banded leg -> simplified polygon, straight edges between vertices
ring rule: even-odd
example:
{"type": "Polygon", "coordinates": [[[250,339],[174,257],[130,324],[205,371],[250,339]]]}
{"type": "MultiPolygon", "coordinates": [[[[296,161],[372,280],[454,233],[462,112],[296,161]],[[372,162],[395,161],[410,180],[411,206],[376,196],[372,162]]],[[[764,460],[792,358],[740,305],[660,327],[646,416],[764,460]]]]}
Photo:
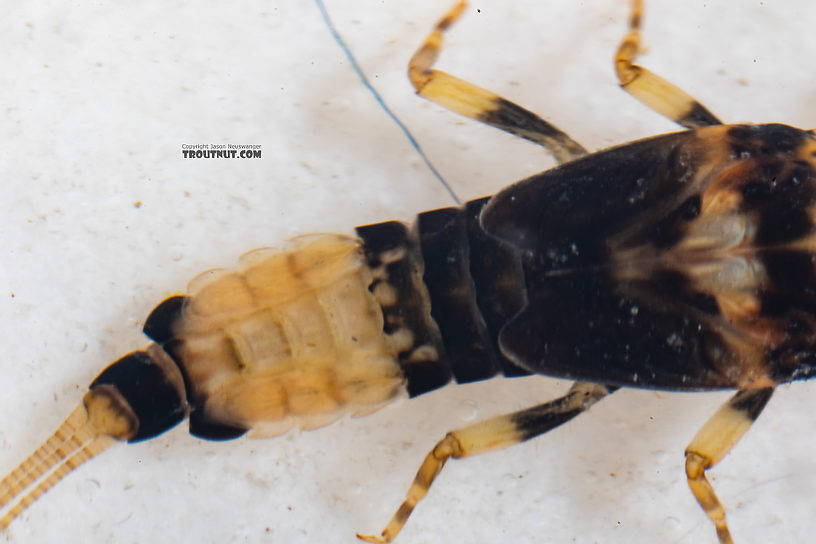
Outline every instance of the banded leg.
{"type": "Polygon", "coordinates": [[[615,58],[615,64],[618,78],[622,88],[650,108],[687,128],[695,128],[723,124],[718,119],[693,97],[675,85],[646,69],[634,63],[640,48],[640,27],[643,10],[643,0],[633,0],[633,7],[630,22],[630,30],[620,45],[615,58]]]}
{"type": "Polygon", "coordinates": [[[495,127],[544,146],[553,154],[560,164],[587,153],[583,147],[553,125],[533,113],[494,93],[432,67],[436,61],[441,50],[443,34],[463,13],[468,4],[465,0],[461,0],[442,17],[409,62],[409,77],[419,95],[457,113],[495,127]]]}
{"type": "Polygon", "coordinates": [[[706,422],[686,449],[686,472],[689,485],[698,502],[715,525],[720,544],[733,544],[725,517],[725,511],[706,476],[705,471],[717,464],[744,435],[759,415],[773,393],[773,387],[739,391],[706,422]]]}
{"type": "Polygon", "coordinates": [[[492,418],[449,433],[427,455],[410,487],[405,500],[398,509],[380,536],[365,536],[358,534],[358,538],[367,542],[378,543],[391,543],[404,525],[418,502],[423,498],[449,458],[462,458],[508,447],[538,436],[572,419],[615,390],[614,387],[582,382],[576,382],[565,396],[550,402],[517,412],[492,418]]]}

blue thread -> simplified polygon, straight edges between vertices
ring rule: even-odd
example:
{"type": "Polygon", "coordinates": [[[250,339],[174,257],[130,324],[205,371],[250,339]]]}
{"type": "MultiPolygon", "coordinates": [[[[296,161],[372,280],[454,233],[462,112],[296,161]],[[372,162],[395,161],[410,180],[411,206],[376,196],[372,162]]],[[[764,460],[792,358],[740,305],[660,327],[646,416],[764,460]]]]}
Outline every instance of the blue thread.
{"type": "Polygon", "coordinates": [[[447,191],[453,200],[457,205],[461,205],[461,201],[447,182],[435,168],[420,147],[418,143],[408,129],[386,104],[381,96],[371,84],[363,72],[352,53],[338,32],[329,15],[322,0],[315,0],[317,6],[320,11],[329,30],[333,37],[345,54],[354,70],[364,85],[371,93],[374,97],[376,101],[385,112],[397,125],[420,156],[430,170],[436,177],[447,191]]]}

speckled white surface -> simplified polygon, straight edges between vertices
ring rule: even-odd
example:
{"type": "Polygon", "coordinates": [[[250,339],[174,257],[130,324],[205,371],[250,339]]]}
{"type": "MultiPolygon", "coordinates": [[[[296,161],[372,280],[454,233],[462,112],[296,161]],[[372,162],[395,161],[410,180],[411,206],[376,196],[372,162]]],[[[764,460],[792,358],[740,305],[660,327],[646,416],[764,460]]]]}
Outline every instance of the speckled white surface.
{"type": "MultiPolygon", "coordinates": [[[[348,231],[354,225],[393,218],[408,219],[417,211],[451,203],[440,186],[350,69],[312,2],[294,0],[234,4],[149,2],[123,6],[79,2],[67,7],[25,2],[6,6],[0,25],[3,59],[0,75],[2,196],[0,203],[0,473],[5,473],[45,439],[79,401],[88,382],[119,354],[143,346],[142,321],[153,306],[203,269],[231,265],[242,252],[310,231],[348,231]],[[260,160],[183,160],[183,143],[250,143],[264,146],[260,160]]],[[[0,536],[0,541],[16,543],[131,543],[197,542],[354,543],[354,531],[379,532],[401,499],[423,455],[446,431],[483,417],[524,407],[560,394],[566,383],[534,378],[454,387],[316,432],[290,434],[278,439],[207,443],[191,438],[182,426],[148,443],[115,447],[65,479],[0,536]]],[[[507,451],[449,464],[397,542],[714,543],[714,532],[685,486],[682,450],[695,431],[728,395],[675,395],[628,390],[612,397],[578,420],[540,439],[507,451]]],[[[591,149],[675,129],[616,88],[611,60],[629,9],[621,0],[478,2],[452,33],[440,66],[540,112],[591,149]]],[[[726,121],[778,121],[804,126],[816,125],[814,2],[716,2],[656,0],[647,5],[644,64],[686,88],[726,121]]],[[[414,96],[404,76],[407,59],[447,1],[327,1],[327,8],[370,78],[463,199],[480,196],[553,163],[539,148],[455,116],[414,96]]],[[[755,428],[713,474],[738,542],[805,542],[815,532],[814,385],[783,386],[755,428]]]]}

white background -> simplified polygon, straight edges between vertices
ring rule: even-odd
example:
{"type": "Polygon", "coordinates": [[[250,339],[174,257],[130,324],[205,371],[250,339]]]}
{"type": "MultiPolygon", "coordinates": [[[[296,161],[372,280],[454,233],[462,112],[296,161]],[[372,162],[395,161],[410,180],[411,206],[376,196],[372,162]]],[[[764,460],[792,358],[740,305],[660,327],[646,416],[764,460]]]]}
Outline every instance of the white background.
{"type": "MultiPolygon", "coordinates": [[[[400,132],[363,88],[311,1],[293,0],[233,4],[145,2],[124,6],[77,2],[70,9],[29,2],[6,6],[0,25],[3,55],[0,77],[0,346],[0,475],[8,471],[44,440],[80,400],[87,385],[108,362],[147,343],[139,332],[151,307],[206,268],[231,265],[242,252],[311,231],[348,232],[354,225],[394,218],[408,220],[418,211],[452,203],[400,132]],[[250,143],[264,146],[261,160],[182,160],[183,143],[250,143]]],[[[150,442],[115,447],[62,481],[0,536],[7,542],[199,542],[354,543],[354,532],[379,532],[401,500],[424,454],[447,431],[481,418],[542,402],[565,391],[565,382],[533,378],[453,387],[315,432],[295,433],[276,439],[206,443],[188,436],[184,425],[150,442]]],[[[697,429],[729,394],[671,394],[623,390],[570,424],[526,445],[448,465],[396,542],[714,543],[714,530],[686,488],[682,451],[697,429]]],[[[439,66],[538,111],[592,150],[677,128],[618,90],[610,61],[624,30],[629,5],[621,0],[483,2],[476,3],[452,33],[439,66]]],[[[725,121],[778,121],[806,127],[816,126],[816,4],[809,2],[654,1],[647,4],[643,64],[689,90],[725,121]]],[[[448,2],[328,0],[328,10],[369,77],[463,199],[481,196],[554,163],[540,148],[456,116],[414,96],[404,74],[408,58],[448,2]]],[[[713,474],[737,542],[805,542],[815,532],[814,386],[799,383],[781,387],[758,424],[713,474]]]]}

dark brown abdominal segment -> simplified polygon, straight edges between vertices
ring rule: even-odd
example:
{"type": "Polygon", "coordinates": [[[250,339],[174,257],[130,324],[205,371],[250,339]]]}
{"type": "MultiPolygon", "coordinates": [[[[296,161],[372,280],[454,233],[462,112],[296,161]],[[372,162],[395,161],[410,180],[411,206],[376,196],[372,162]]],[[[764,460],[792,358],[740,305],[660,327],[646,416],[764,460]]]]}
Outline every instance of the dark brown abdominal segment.
{"type": "Polygon", "coordinates": [[[383,330],[393,341],[400,366],[406,378],[408,394],[412,397],[444,386],[453,378],[439,329],[431,317],[428,306],[429,300],[418,266],[421,259],[414,236],[404,223],[392,221],[383,223],[357,227],[357,233],[363,241],[363,248],[366,260],[373,274],[373,281],[370,288],[383,311],[383,330]]]}
{"type": "Polygon", "coordinates": [[[357,231],[363,240],[366,258],[374,276],[371,291],[382,307],[385,332],[398,349],[398,360],[407,380],[408,393],[412,397],[445,385],[452,378],[461,383],[487,379],[496,375],[517,376],[529,374],[528,370],[515,364],[497,350],[497,337],[502,327],[526,302],[524,279],[519,252],[484,234],[477,220],[487,198],[466,203],[465,208],[445,208],[419,214],[415,230],[410,232],[402,224],[391,222],[358,227],[357,231]]]}
{"type": "Polygon", "coordinates": [[[418,218],[419,241],[424,265],[423,281],[427,288],[431,303],[430,308],[431,316],[440,328],[453,373],[459,383],[464,383],[487,379],[496,375],[499,370],[498,359],[483,318],[476,303],[476,287],[470,272],[470,254],[466,226],[466,217],[460,208],[448,208],[420,214],[418,218]]]}

